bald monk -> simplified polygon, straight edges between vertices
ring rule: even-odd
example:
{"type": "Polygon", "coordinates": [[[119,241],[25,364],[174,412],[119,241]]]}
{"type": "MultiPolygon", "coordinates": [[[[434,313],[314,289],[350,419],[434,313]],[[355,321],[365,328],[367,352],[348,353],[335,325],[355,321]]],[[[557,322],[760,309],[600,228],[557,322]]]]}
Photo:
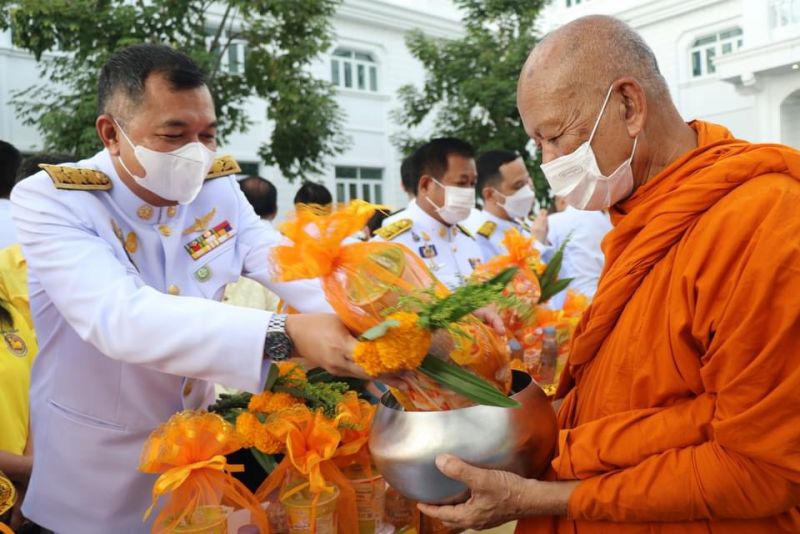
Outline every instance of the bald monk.
{"type": "Polygon", "coordinates": [[[526,480],[508,473],[478,469],[449,456],[437,459],[441,471],[470,485],[473,496],[463,505],[439,507],[420,505],[421,510],[454,526],[484,528],[518,518],[517,533],[648,533],[675,534],[800,532],[800,153],[782,145],[756,145],[735,138],[724,127],[699,121],[684,123],[673,104],[653,54],[640,37],[620,21],[605,17],[588,17],[574,21],[551,34],[532,51],[519,77],[517,99],[525,129],[541,150],[544,172],[555,192],[576,207],[595,210],[611,206],[614,228],[603,243],[606,263],[593,304],[580,324],[557,396],[563,399],[558,415],[561,432],[546,481],[526,480]]]}

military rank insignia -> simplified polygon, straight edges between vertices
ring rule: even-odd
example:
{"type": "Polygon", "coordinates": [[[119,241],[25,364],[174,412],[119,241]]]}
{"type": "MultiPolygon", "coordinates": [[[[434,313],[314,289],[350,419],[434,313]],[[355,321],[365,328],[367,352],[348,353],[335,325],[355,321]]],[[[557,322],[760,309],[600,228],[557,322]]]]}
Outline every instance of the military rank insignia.
{"type": "Polygon", "coordinates": [[[422,258],[429,259],[437,256],[437,251],[435,245],[431,244],[427,244],[429,245],[424,245],[419,247],[419,253],[422,258]]]}
{"type": "Polygon", "coordinates": [[[235,235],[235,231],[227,220],[225,220],[211,229],[205,231],[198,237],[194,239],[185,245],[185,249],[189,253],[193,260],[196,260],[218,247],[230,239],[235,235]]]}

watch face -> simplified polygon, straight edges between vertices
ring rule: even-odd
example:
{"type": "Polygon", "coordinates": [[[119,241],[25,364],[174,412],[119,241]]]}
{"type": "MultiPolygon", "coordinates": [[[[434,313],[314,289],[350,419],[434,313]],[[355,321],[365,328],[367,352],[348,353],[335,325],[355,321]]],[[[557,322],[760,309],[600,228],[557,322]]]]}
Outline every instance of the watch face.
{"type": "Polygon", "coordinates": [[[289,358],[291,354],[292,346],[288,337],[284,333],[276,332],[269,332],[266,336],[264,353],[266,357],[276,361],[281,361],[289,358]]]}

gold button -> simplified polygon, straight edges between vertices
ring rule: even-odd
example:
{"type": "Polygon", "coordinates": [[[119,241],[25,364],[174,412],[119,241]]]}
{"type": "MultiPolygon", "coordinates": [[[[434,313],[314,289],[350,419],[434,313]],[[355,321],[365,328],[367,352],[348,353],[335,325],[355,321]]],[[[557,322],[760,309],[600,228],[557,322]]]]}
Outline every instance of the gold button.
{"type": "Polygon", "coordinates": [[[167,215],[170,217],[174,217],[177,213],[177,206],[172,205],[174,206],[169,206],[167,209],[167,215]]]}
{"type": "Polygon", "coordinates": [[[149,220],[153,216],[154,210],[152,206],[146,204],[139,207],[137,211],[137,215],[144,220],[149,220]]]}
{"type": "Polygon", "coordinates": [[[191,393],[193,389],[193,382],[195,382],[191,379],[187,379],[183,389],[183,395],[184,397],[188,397],[191,393]]]}
{"type": "Polygon", "coordinates": [[[138,242],[136,234],[133,232],[129,232],[124,244],[125,248],[128,253],[133,254],[138,250],[138,242]]]}
{"type": "Polygon", "coordinates": [[[438,232],[439,236],[443,238],[447,236],[447,229],[444,227],[440,227],[438,232]]]}
{"type": "Polygon", "coordinates": [[[180,291],[179,287],[173,284],[170,284],[167,290],[170,295],[176,296],[180,294],[180,291]]]}
{"type": "Polygon", "coordinates": [[[163,236],[168,237],[171,235],[171,229],[169,226],[165,225],[158,225],[158,230],[163,236]]]}

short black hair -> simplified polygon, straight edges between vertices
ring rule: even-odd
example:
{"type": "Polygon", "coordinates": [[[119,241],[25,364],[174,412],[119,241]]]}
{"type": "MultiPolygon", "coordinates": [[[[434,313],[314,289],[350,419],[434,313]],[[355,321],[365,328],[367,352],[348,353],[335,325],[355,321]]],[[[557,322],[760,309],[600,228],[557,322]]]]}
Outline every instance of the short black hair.
{"type": "Polygon", "coordinates": [[[247,199],[254,209],[255,213],[261,217],[266,217],[270,218],[275,216],[277,212],[277,189],[271,182],[259,176],[251,175],[239,181],[239,186],[247,199]]]}
{"type": "Polygon", "coordinates": [[[433,139],[418,148],[413,155],[416,161],[417,169],[417,178],[414,184],[414,194],[418,192],[419,177],[427,174],[440,180],[447,171],[448,156],[454,154],[469,158],[475,158],[475,150],[470,144],[462,140],[451,137],[442,137],[433,139]]]}
{"type": "Polygon", "coordinates": [[[476,161],[477,174],[476,191],[479,197],[483,198],[482,191],[487,186],[497,187],[501,182],[502,176],[500,171],[500,167],[506,164],[514,161],[520,157],[516,152],[505,150],[490,150],[479,155],[476,161]]]}
{"type": "Polygon", "coordinates": [[[72,162],[76,160],[74,156],[66,154],[48,153],[37,153],[24,158],[16,174],[16,183],[41,171],[40,164],[56,165],[67,162],[72,162]]]}
{"type": "Polygon", "coordinates": [[[148,43],[132,45],[121,49],[112,55],[101,69],[98,82],[98,115],[113,112],[109,109],[115,96],[120,93],[127,97],[134,105],[138,105],[143,97],[147,78],[154,73],[163,74],[173,89],[180,90],[194,89],[206,84],[205,75],[198,65],[187,55],[168,46],[148,43]]]}
{"type": "Polygon", "coordinates": [[[402,160],[400,168],[401,181],[404,191],[409,194],[415,194],[417,189],[417,184],[419,180],[419,167],[417,159],[417,151],[415,150],[402,160]]]}
{"type": "Polygon", "coordinates": [[[310,181],[306,181],[298,190],[294,198],[294,204],[313,204],[323,206],[332,204],[333,200],[331,193],[325,186],[319,183],[310,181]]]}
{"type": "Polygon", "coordinates": [[[8,198],[15,183],[17,172],[22,160],[20,152],[11,144],[4,141],[0,141],[0,198],[8,198]]]}

